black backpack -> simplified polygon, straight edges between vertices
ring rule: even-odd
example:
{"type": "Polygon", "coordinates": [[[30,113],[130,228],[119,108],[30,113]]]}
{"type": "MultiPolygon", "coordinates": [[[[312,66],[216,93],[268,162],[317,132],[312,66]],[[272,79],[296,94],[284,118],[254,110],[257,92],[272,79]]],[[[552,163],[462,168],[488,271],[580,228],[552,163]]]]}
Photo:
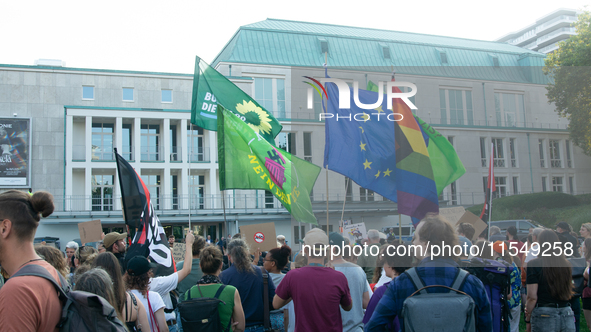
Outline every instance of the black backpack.
{"type": "Polygon", "coordinates": [[[59,293],[59,297],[62,303],[62,315],[59,323],[57,327],[62,331],[103,331],[122,332],[127,331],[122,323],[118,318],[115,309],[103,297],[88,292],[71,290],[69,284],[59,273],[60,283],[66,287],[61,287],[44,267],[34,264],[30,264],[22,268],[12,277],[27,276],[34,276],[44,278],[52,283],[59,293]]]}
{"type": "Polygon", "coordinates": [[[227,304],[225,302],[219,299],[219,297],[226,285],[221,285],[214,296],[214,298],[203,297],[199,284],[197,284],[197,287],[201,296],[200,298],[191,298],[191,289],[185,292],[184,298],[182,302],[178,304],[178,307],[183,330],[189,332],[209,332],[230,331],[231,319],[226,329],[222,329],[220,319],[218,308],[219,303],[227,304]]]}

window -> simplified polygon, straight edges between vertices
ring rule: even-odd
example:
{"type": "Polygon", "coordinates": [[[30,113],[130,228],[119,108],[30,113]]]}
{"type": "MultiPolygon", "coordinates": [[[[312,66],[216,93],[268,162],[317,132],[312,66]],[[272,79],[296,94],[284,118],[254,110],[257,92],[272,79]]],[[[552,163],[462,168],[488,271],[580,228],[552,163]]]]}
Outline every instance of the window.
{"type": "Polygon", "coordinates": [[[542,177],[542,191],[545,192],[547,191],[546,177],[542,177]]]}
{"type": "Polygon", "coordinates": [[[171,143],[170,150],[170,161],[180,161],[181,159],[178,146],[177,145],[177,126],[175,125],[170,125],[169,134],[170,132],[170,145],[171,143]]]}
{"type": "Polygon", "coordinates": [[[265,208],[274,208],[274,197],[271,191],[265,191],[265,208]]]}
{"type": "Polygon", "coordinates": [[[487,162],[486,143],[486,138],[484,137],[480,137],[480,144],[481,162],[481,166],[483,167],[487,167],[487,162]]]}
{"type": "Polygon", "coordinates": [[[140,128],[141,128],[141,161],[156,161],[161,160],[159,154],[159,145],[160,125],[154,124],[142,124],[140,128]]]}
{"type": "Polygon", "coordinates": [[[114,176],[115,175],[92,175],[92,211],[112,211],[113,209],[114,176]]]}
{"type": "Polygon", "coordinates": [[[303,133],[304,145],[304,159],[309,162],[312,162],[312,141],[311,136],[312,138],[312,133],[310,132],[305,132],[303,133]]]}
{"type": "Polygon", "coordinates": [[[560,168],[561,166],[560,148],[560,141],[556,140],[549,140],[550,158],[551,163],[550,163],[552,168],[560,168]]]}
{"type": "Polygon", "coordinates": [[[360,201],[374,201],[374,192],[371,190],[361,187],[359,188],[360,194],[360,201]]]}
{"type": "Polygon", "coordinates": [[[203,128],[190,124],[187,128],[187,142],[187,146],[189,153],[190,162],[198,162],[209,161],[209,155],[206,156],[205,150],[203,146],[204,142],[204,132],[203,128]]]}
{"type": "Polygon", "coordinates": [[[507,196],[507,190],[506,177],[495,177],[495,180],[496,190],[493,194],[493,198],[503,197],[507,196]]]}
{"type": "Polygon", "coordinates": [[[132,88],[123,88],[122,94],[123,96],[122,100],[124,101],[133,102],[134,100],[134,89],[132,88]]]}
{"type": "Polygon", "coordinates": [[[451,205],[457,205],[458,203],[457,192],[456,181],[455,181],[450,184],[451,199],[451,205]]]}
{"type": "Polygon", "coordinates": [[[300,240],[301,242],[305,236],[305,226],[294,226],[294,243],[296,244],[300,244],[300,240]]]}
{"type": "Polygon", "coordinates": [[[540,160],[540,164],[542,168],[546,167],[545,165],[544,148],[544,141],[543,139],[539,139],[539,150],[540,160]]]}
{"type": "Polygon", "coordinates": [[[472,98],[470,90],[458,90],[440,89],[440,100],[441,122],[443,124],[447,124],[466,125],[473,125],[474,123],[473,119],[472,98]]]}
{"type": "Polygon", "coordinates": [[[85,100],[94,100],[94,86],[83,86],[82,89],[82,99],[85,100]]]}
{"type": "Polygon", "coordinates": [[[161,185],[161,179],[160,175],[142,175],[142,179],[148,190],[150,194],[151,201],[153,205],[155,210],[159,210],[160,208],[161,185]]]}
{"type": "Polygon", "coordinates": [[[178,176],[176,175],[171,175],[170,177],[171,183],[171,187],[172,205],[172,209],[176,210],[179,209],[178,185],[178,176]]]}
{"type": "Polygon", "coordinates": [[[277,147],[286,151],[292,154],[292,155],[296,155],[296,133],[280,133],[275,137],[276,141],[277,147]]]}
{"type": "Polygon", "coordinates": [[[568,168],[572,168],[571,150],[570,145],[570,140],[566,140],[566,152],[567,166],[568,168]]]}
{"type": "Polygon", "coordinates": [[[132,131],[132,124],[122,124],[122,149],[121,154],[124,159],[128,161],[130,161],[134,160],[134,157],[132,147],[132,136],[133,138],[132,131]]]}
{"type": "Polygon", "coordinates": [[[204,196],[205,180],[203,175],[190,175],[190,187],[189,189],[191,197],[190,196],[191,206],[192,209],[204,209],[204,196]]]}
{"type": "Polygon", "coordinates": [[[258,77],[254,79],[254,95],[257,102],[270,113],[277,118],[286,118],[285,80],[276,78],[258,78],[258,77]]]}
{"type": "MultiPolygon", "coordinates": [[[[346,201],[352,201],[352,181],[350,178],[346,177],[345,176],[345,180],[346,198],[345,196],[346,201]]],[[[329,197],[326,198],[329,199],[329,197]]]]}
{"type": "Polygon", "coordinates": [[[510,138],[509,141],[510,153],[511,163],[511,167],[517,167],[516,153],[515,146],[515,138],[510,138]]]}
{"type": "Polygon", "coordinates": [[[498,92],[494,94],[495,104],[496,122],[495,126],[515,127],[517,126],[518,118],[521,114],[523,118],[523,122],[525,122],[524,99],[522,94],[504,93],[498,93],[498,92]]]}
{"type": "Polygon", "coordinates": [[[164,103],[172,103],[172,90],[166,89],[162,89],[161,92],[161,102],[164,103]]]}
{"type": "Polygon", "coordinates": [[[575,192],[574,187],[574,177],[570,176],[569,179],[569,190],[571,195],[574,195],[575,192]]]}
{"type": "Polygon", "coordinates": [[[92,160],[106,160],[110,161],[115,160],[113,152],[114,132],[114,124],[110,123],[92,123],[92,160]]]}
{"type": "Polygon", "coordinates": [[[513,184],[513,194],[515,195],[519,194],[519,190],[518,183],[519,185],[518,177],[514,177],[512,178],[513,184]]]}
{"type": "Polygon", "coordinates": [[[493,147],[493,166],[496,167],[505,167],[505,162],[503,150],[503,139],[498,138],[494,138],[492,139],[493,147]]]}
{"type": "Polygon", "coordinates": [[[552,190],[555,192],[563,192],[563,177],[552,177],[552,190]]]}
{"type": "Polygon", "coordinates": [[[451,145],[453,146],[454,144],[454,137],[452,136],[448,136],[447,138],[451,145]]]}

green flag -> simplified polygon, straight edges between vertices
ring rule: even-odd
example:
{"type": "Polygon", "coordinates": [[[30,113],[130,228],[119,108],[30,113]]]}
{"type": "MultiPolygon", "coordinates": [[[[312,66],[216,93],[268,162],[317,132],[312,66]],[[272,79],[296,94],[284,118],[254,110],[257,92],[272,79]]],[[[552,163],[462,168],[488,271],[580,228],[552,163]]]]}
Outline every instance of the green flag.
{"type": "Polygon", "coordinates": [[[256,101],[221,74],[196,56],[192,96],[191,117],[191,123],[208,130],[217,131],[217,120],[216,107],[219,104],[239,117],[250,126],[264,138],[268,141],[274,144],[274,137],[281,131],[282,127],[273,115],[259,105],[256,101]]]}
{"type": "MultiPolygon", "coordinates": [[[[466,171],[454,148],[449,141],[430,125],[414,114],[416,121],[422,128],[423,133],[429,137],[426,139],[428,153],[433,172],[434,178],[436,185],[438,196],[450,184],[460,178],[466,171]]],[[[378,86],[371,81],[367,82],[367,90],[370,91],[378,92],[378,86]]]]}
{"type": "Polygon", "coordinates": [[[219,104],[217,108],[218,126],[218,140],[219,180],[220,190],[233,189],[254,189],[267,190],[273,193],[297,221],[318,224],[313,213],[310,198],[310,193],[321,169],[315,165],[300,159],[282,150],[275,147],[265,140],[249,126],[219,104]]]}

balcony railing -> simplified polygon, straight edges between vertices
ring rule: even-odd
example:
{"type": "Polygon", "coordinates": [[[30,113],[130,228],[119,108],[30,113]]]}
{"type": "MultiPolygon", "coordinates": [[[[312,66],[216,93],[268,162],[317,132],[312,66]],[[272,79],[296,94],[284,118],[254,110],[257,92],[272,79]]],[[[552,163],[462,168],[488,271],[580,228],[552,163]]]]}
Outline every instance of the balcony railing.
{"type": "Polygon", "coordinates": [[[129,161],[133,161],[135,157],[134,156],[133,150],[132,146],[122,146],[122,150],[120,152],[121,156],[126,160],[129,161]]]}
{"type": "Polygon", "coordinates": [[[499,159],[495,158],[493,161],[493,166],[496,167],[505,167],[505,160],[503,159],[499,159]]]}
{"type": "Polygon", "coordinates": [[[143,146],[139,148],[141,152],[140,160],[143,161],[161,161],[163,160],[160,155],[160,146],[143,146]]]}
{"type": "Polygon", "coordinates": [[[572,34],[576,33],[576,29],[573,27],[564,27],[566,28],[561,28],[556,30],[551,33],[548,34],[541,37],[536,40],[537,44],[540,44],[547,40],[551,39],[562,34],[567,33],[572,34]]]}
{"type": "Polygon", "coordinates": [[[563,167],[561,165],[561,160],[551,160],[551,167],[554,168],[559,168],[563,167]]]}
{"type": "Polygon", "coordinates": [[[545,160],[543,159],[541,159],[540,162],[541,167],[543,168],[547,167],[545,165],[545,160]]]}
{"type": "Polygon", "coordinates": [[[93,161],[114,161],[115,157],[114,152],[112,147],[106,148],[98,147],[93,145],[91,159],[93,161]]]}
{"type": "Polygon", "coordinates": [[[194,163],[197,162],[210,162],[210,151],[209,147],[198,147],[190,151],[190,157],[189,155],[190,162],[194,163]]]}
{"type": "Polygon", "coordinates": [[[170,161],[173,162],[178,162],[182,161],[181,154],[181,148],[176,146],[172,146],[171,148],[170,157],[170,161]]]}
{"type": "Polygon", "coordinates": [[[511,167],[515,168],[516,166],[517,168],[517,164],[515,159],[511,159],[511,167]]]}
{"type": "Polygon", "coordinates": [[[488,167],[488,163],[486,158],[481,158],[481,166],[484,167],[488,167]]]}

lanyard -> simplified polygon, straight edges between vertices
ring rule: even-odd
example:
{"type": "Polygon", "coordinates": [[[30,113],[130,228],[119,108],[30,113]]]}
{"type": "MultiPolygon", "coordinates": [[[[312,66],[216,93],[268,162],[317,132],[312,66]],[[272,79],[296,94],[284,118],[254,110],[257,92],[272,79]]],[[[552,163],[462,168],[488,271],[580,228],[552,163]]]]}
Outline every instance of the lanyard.
{"type": "Polygon", "coordinates": [[[319,263],[310,263],[307,265],[311,266],[324,267],[324,265],[319,263]]]}

